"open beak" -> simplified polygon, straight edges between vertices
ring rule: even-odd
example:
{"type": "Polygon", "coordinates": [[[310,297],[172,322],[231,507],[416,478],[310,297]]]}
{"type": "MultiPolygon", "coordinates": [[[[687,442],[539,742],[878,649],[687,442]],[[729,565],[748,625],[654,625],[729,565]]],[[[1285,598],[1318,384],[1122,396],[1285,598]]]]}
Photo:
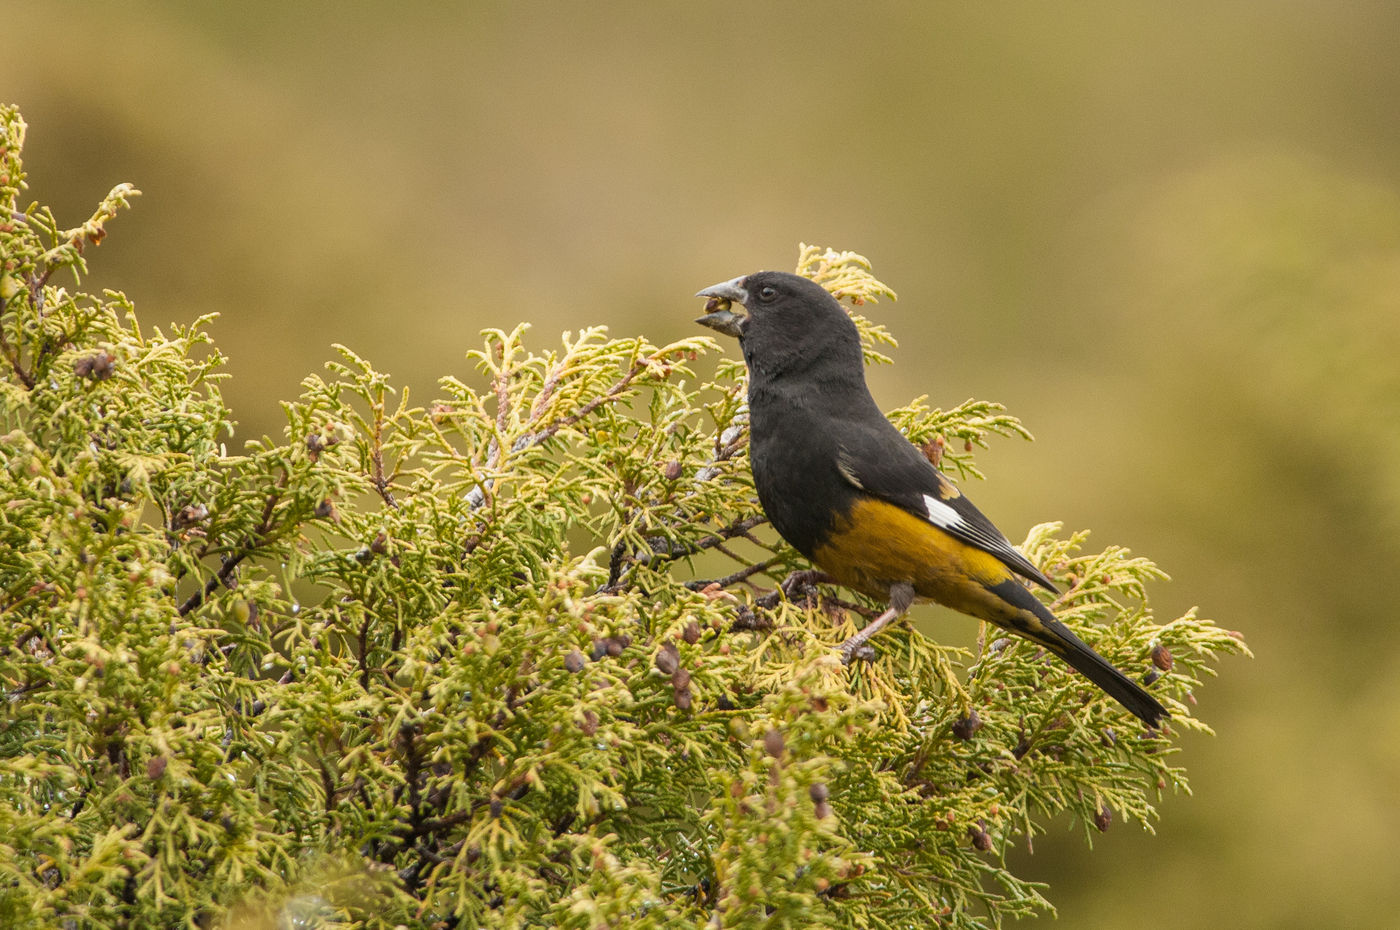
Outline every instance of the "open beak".
{"type": "Polygon", "coordinates": [[[697,323],[736,338],[742,336],[746,316],[732,312],[732,304],[744,305],[750,297],[743,285],[746,277],[742,276],[728,281],[708,287],[698,292],[695,296],[708,298],[705,315],[696,319],[697,323]]]}

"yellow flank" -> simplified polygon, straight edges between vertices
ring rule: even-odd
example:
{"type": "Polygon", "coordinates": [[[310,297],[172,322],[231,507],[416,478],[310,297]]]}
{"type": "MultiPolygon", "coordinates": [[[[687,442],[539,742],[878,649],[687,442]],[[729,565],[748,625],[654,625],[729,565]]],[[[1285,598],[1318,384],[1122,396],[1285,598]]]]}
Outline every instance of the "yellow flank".
{"type": "Polygon", "coordinates": [[[892,584],[910,583],[919,596],[972,616],[1029,633],[1043,629],[1037,617],[1003,600],[988,588],[1016,576],[993,555],[969,545],[895,505],[872,497],[858,500],[847,514],[838,517],[830,535],[813,553],[814,561],[843,585],[876,598],[888,598],[892,584]]]}

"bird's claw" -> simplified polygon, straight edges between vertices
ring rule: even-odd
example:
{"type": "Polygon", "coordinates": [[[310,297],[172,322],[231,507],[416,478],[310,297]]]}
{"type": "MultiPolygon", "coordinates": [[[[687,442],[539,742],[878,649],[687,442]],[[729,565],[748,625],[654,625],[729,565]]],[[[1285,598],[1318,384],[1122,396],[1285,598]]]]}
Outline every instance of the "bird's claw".
{"type": "Polygon", "coordinates": [[[874,647],[864,642],[848,642],[839,647],[842,664],[848,665],[857,660],[869,662],[874,660],[877,654],[874,647]]]}

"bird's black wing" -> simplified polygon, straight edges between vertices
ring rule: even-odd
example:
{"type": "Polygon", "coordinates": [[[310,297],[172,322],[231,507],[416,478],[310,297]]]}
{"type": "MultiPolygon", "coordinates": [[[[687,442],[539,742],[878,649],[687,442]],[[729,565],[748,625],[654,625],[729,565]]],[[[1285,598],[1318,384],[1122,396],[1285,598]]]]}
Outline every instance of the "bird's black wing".
{"type": "Polygon", "coordinates": [[[894,504],[968,544],[991,554],[1013,571],[1054,592],[1059,590],[1040,570],[1015,549],[1002,533],[892,425],[882,420],[878,425],[847,422],[835,433],[839,436],[838,467],[845,480],[866,493],[894,504]]]}

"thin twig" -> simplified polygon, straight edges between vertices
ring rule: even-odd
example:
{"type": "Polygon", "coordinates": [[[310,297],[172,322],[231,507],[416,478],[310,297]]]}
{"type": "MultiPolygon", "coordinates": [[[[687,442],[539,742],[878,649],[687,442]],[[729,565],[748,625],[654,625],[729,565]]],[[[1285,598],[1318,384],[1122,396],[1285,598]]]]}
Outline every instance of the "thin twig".
{"type": "Polygon", "coordinates": [[[672,560],[683,558],[720,545],[737,537],[747,536],[750,530],[768,521],[764,515],[755,515],[735,522],[713,534],[688,545],[674,545],[664,537],[649,537],[647,541],[654,551],[645,561],[672,560]]]}
{"type": "Polygon", "coordinates": [[[254,538],[244,547],[224,558],[219,571],[185,601],[178,610],[178,614],[183,617],[203,604],[212,593],[220,587],[228,584],[239,564],[252,554],[266,542],[273,527],[272,518],[281,493],[288,481],[288,475],[285,471],[277,486],[265,501],[261,522],[255,531],[254,538]]]}
{"type": "MultiPolygon", "coordinates": [[[[508,454],[512,455],[547,441],[564,428],[578,423],[604,404],[615,400],[650,363],[649,359],[633,363],[628,371],[604,393],[584,404],[575,412],[552,421],[541,430],[525,432],[513,442],[508,454]]],[[[497,403],[497,429],[499,433],[505,433],[509,406],[507,378],[502,374],[493,379],[497,403]]],[[[485,504],[493,480],[488,478],[467,494],[469,509],[476,510],[485,504]]],[[[489,443],[485,463],[488,469],[495,470],[500,466],[505,456],[497,439],[493,437],[489,443]]]]}
{"type": "Polygon", "coordinates": [[[372,483],[383,500],[392,508],[398,510],[399,506],[390,488],[391,481],[385,477],[382,440],[384,421],[384,411],[382,388],[378,401],[373,405],[375,418],[371,455],[372,473],[372,483]]]}
{"type": "Polygon", "coordinates": [[[753,575],[765,572],[784,560],[780,557],[774,557],[767,560],[748,566],[722,578],[709,580],[697,580],[686,582],[684,587],[693,591],[699,591],[712,585],[718,585],[722,588],[745,581],[753,575]]]}
{"type": "Polygon", "coordinates": [[[35,385],[35,380],[31,374],[25,371],[20,361],[18,351],[11,346],[2,329],[0,329],[0,351],[8,362],[16,375],[27,389],[33,389],[35,385]]]}

